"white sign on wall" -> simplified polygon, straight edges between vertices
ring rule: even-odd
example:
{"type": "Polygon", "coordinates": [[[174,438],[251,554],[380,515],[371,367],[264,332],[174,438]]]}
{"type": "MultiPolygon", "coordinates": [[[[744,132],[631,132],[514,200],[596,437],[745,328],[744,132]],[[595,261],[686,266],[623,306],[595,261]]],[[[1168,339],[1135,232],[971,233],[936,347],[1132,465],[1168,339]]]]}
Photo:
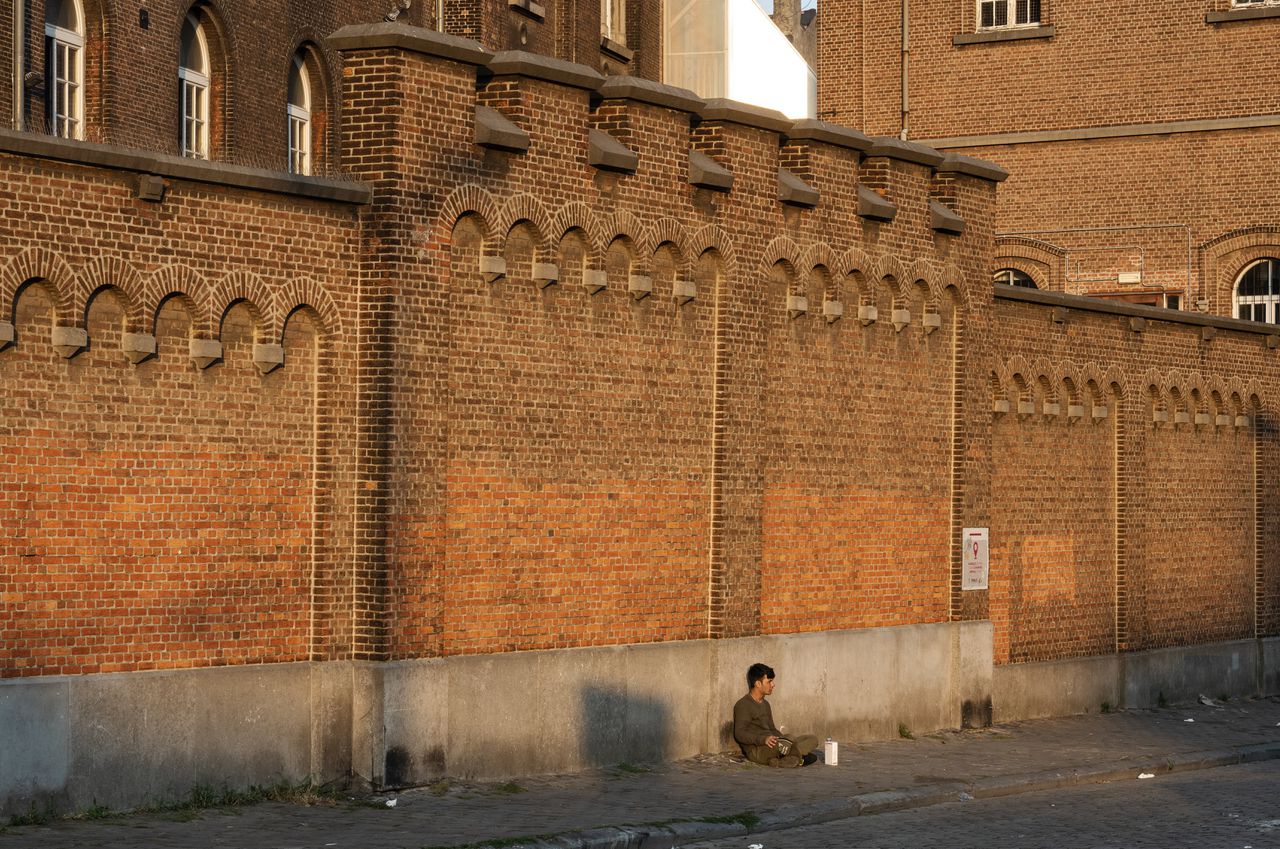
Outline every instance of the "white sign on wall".
{"type": "Polygon", "coordinates": [[[989,528],[964,528],[962,534],[962,590],[988,590],[989,560],[989,528]]]}

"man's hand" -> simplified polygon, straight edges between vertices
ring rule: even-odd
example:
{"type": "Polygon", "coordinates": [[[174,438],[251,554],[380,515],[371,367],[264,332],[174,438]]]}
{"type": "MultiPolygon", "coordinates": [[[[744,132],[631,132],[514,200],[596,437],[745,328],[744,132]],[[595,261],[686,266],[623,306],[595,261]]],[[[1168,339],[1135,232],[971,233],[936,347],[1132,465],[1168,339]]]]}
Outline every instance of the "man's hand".
{"type": "Polygon", "coordinates": [[[770,748],[776,748],[778,741],[778,737],[774,735],[769,735],[765,741],[765,745],[770,748]]]}

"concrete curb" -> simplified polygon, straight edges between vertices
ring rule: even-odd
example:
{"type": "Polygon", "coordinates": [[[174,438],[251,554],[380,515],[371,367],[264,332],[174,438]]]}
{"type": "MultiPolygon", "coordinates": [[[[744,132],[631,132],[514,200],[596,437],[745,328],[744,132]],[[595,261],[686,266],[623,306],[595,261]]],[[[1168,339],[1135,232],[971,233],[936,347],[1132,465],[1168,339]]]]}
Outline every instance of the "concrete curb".
{"type": "Polygon", "coordinates": [[[1160,775],[1280,759],[1280,742],[1226,749],[1174,754],[1156,760],[1111,762],[1085,766],[1069,771],[1051,771],[990,777],[970,782],[946,782],[910,788],[879,791],[806,804],[783,807],[759,815],[759,820],[751,830],[739,823],[685,822],[651,826],[609,827],[565,834],[551,839],[508,845],[513,849],[670,849],[690,842],[763,833],[855,817],[931,806],[948,802],[1013,795],[1074,786],[1137,779],[1141,773],[1160,775]]]}

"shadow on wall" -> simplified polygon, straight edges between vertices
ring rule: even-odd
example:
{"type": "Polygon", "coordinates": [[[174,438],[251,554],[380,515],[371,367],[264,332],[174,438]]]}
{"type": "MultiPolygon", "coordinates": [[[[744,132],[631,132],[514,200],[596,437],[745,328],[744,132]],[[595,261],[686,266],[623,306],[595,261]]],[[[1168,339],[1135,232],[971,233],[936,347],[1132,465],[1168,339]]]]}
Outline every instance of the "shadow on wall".
{"type": "Polygon", "coordinates": [[[582,758],[586,764],[599,766],[628,762],[657,762],[671,759],[670,744],[672,734],[670,714],[667,706],[653,699],[635,697],[619,689],[587,686],[582,690],[579,709],[582,732],[582,758]]]}

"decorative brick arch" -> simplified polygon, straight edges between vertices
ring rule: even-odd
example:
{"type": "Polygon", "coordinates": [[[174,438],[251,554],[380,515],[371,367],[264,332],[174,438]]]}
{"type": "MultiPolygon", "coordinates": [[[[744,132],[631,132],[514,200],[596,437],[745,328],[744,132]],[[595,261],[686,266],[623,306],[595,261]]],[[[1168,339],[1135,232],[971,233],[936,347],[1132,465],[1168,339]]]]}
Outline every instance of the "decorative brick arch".
{"type": "Polygon", "coordinates": [[[483,188],[474,184],[465,184],[456,188],[444,201],[439,218],[440,226],[440,243],[445,244],[451,243],[453,233],[459,221],[464,217],[472,216],[480,221],[483,231],[482,238],[487,243],[492,240],[500,218],[499,208],[493,197],[483,188]]]}
{"type": "Polygon", "coordinates": [[[662,244],[672,244],[680,258],[680,273],[688,274],[693,257],[693,253],[690,249],[688,236],[683,225],[675,219],[668,217],[664,217],[653,222],[646,230],[645,243],[651,254],[656,252],[662,244]]]}
{"type": "Polygon", "coordinates": [[[761,274],[767,277],[774,267],[780,263],[785,263],[794,275],[801,267],[801,258],[803,252],[799,245],[787,236],[778,236],[769,242],[762,251],[760,264],[761,274]]]}
{"type": "Polygon", "coordinates": [[[193,337],[215,339],[216,333],[212,318],[211,293],[209,285],[199,273],[184,265],[170,265],[159,268],[151,274],[146,283],[142,305],[150,327],[154,327],[162,303],[172,297],[177,296],[181,298],[191,317],[193,337]]]}
{"type": "Polygon", "coordinates": [[[342,331],[341,315],[327,290],[317,281],[309,277],[289,280],[280,289],[276,299],[279,306],[279,325],[272,328],[271,338],[282,345],[284,332],[290,317],[300,309],[309,308],[314,312],[322,334],[326,336],[339,335],[342,331]]]}
{"type": "Polygon", "coordinates": [[[1209,311],[1215,314],[1230,316],[1234,314],[1233,307],[1236,283],[1240,275],[1248,265],[1260,259],[1271,257],[1280,258],[1280,225],[1258,225],[1229,232],[1200,245],[1201,283],[1202,294],[1209,302],[1209,311]]]}
{"type": "Polygon", "coordinates": [[[618,210],[600,222],[600,239],[602,250],[606,251],[618,239],[625,239],[632,253],[633,263],[646,259],[650,254],[647,243],[647,229],[642,221],[627,210],[618,210]]]}
{"type": "Polygon", "coordinates": [[[723,275],[730,279],[735,278],[738,272],[738,263],[733,241],[723,229],[713,224],[707,224],[689,237],[690,256],[701,257],[711,250],[715,251],[719,257],[723,275]]]}
{"type": "Polygon", "coordinates": [[[55,323],[61,325],[76,325],[84,315],[75,311],[76,276],[69,265],[60,255],[41,247],[26,249],[11,259],[0,275],[0,320],[8,321],[12,319],[17,293],[24,285],[35,280],[43,281],[53,292],[55,299],[55,323]]]}
{"type": "Polygon", "coordinates": [[[1029,275],[1040,289],[1062,291],[1064,287],[1063,265],[1066,260],[1066,250],[1051,243],[1026,237],[1014,236],[997,236],[990,271],[992,275],[1004,268],[1013,268],[1029,275]]]}
{"type": "Polygon", "coordinates": [[[543,204],[535,197],[526,193],[511,195],[503,206],[499,214],[497,232],[505,242],[514,228],[521,223],[528,223],[535,232],[534,256],[536,261],[547,261],[550,256],[550,247],[548,241],[548,236],[550,229],[550,219],[543,204]]]}
{"type": "Polygon", "coordinates": [[[131,264],[117,257],[108,258],[98,257],[82,268],[77,276],[73,294],[73,312],[87,323],[87,314],[92,299],[106,287],[118,291],[127,305],[127,327],[130,332],[143,332],[146,320],[144,305],[145,293],[145,284],[141,275],[131,264]]]}
{"type": "Polygon", "coordinates": [[[598,218],[586,204],[574,201],[567,204],[557,211],[550,223],[547,237],[558,246],[566,234],[573,230],[580,231],[584,237],[589,254],[593,257],[600,252],[602,238],[599,233],[598,218]]]}
{"type": "Polygon", "coordinates": [[[219,323],[219,336],[222,322],[233,306],[243,302],[248,306],[255,320],[255,337],[260,341],[271,339],[275,331],[282,323],[274,295],[261,277],[249,271],[239,270],[224,277],[211,291],[210,306],[219,323]]]}

